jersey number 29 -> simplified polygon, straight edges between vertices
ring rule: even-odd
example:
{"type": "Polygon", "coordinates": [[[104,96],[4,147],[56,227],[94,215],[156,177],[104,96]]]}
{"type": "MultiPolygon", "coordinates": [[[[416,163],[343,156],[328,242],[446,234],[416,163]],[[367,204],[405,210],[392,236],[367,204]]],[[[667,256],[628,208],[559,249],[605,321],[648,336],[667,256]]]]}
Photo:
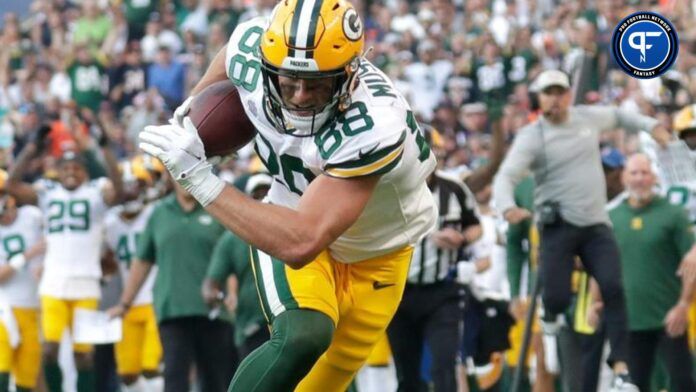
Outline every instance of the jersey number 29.
{"type": "Polygon", "coordinates": [[[48,204],[48,233],[57,233],[65,230],[76,231],[88,231],[90,227],[90,205],[88,200],[72,200],[68,201],[54,200],[48,204]]]}

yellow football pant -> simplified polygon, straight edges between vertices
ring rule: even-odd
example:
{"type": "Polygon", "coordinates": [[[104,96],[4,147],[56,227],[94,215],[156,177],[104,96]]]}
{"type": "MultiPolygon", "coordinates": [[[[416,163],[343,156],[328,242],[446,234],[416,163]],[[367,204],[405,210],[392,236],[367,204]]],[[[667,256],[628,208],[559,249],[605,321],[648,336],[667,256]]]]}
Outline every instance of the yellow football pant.
{"type": "Polygon", "coordinates": [[[332,342],[327,350],[297,387],[295,391],[345,391],[357,372],[363,365],[375,346],[385,335],[385,331],[397,308],[402,296],[408,273],[413,247],[406,247],[393,253],[352,264],[339,263],[331,257],[328,251],[324,251],[311,263],[299,270],[294,270],[256,249],[252,250],[254,272],[264,312],[270,322],[278,315],[286,310],[301,308],[317,310],[331,317],[336,326],[332,342]]]}
{"type": "Polygon", "coordinates": [[[159,336],[157,324],[153,307],[151,304],[133,306],[124,316],[122,331],[123,331],[122,340],[115,345],[115,356],[119,375],[135,375],[139,374],[143,371],[156,371],[159,367],[162,356],[162,347],[159,336]]]}
{"type": "MultiPolygon", "coordinates": [[[[79,308],[90,310],[96,310],[98,306],[98,299],[94,298],[85,299],[67,300],[57,298],[49,296],[41,296],[42,328],[43,335],[46,342],[60,343],[65,329],[71,329],[73,320],[74,311],[79,308]]],[[[85,344],[74,344],[73,349],[75,352],[86,353],[91,351],[93,345],[85,344]]]]}
{"type": "Polygon", "coordinates": [[[391,351],[388,339],[386,334],[377,342],[369,356],[366,362],[367,366],[388,366],[390,362],[391,358],[391,351]]]}
{"type": "Polygon", "coordinates": [[[20,336],[20,344],[15,348],[11,347],[9,336],[4,324],[0,322],[0,372],[5,373],[12,373],[15,378],[16,385],[29,389],[33,389],[36,385],[41,363],[41,349],[39,339],[39,313],[38,309],[30,308],[11,308],[16,320],[20,336]]]}
{"type": "MultiPolygon", "coordinates": [[[[508,335],[510,340],[511,348],[505,352],[505,356],[507,364],[512,367],[518,366],[518,362],[524,335],[525,320],[523,319],[515,323],[510,330],[508,335]]],[[[532,334],[537,334],[542,332],[540,319],[537,312],[532,323],[532,334]]],[[[528,366],[533,350],[531,346],[530,347],[527,354],[525,366],[528,366]]]]}

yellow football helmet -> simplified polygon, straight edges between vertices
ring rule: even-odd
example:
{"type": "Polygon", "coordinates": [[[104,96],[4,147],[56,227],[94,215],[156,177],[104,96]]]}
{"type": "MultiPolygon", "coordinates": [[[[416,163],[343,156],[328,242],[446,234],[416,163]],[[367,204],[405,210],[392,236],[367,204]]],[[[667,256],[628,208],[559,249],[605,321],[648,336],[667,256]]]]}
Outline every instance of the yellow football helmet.
{"type": "Polygon", "coordinates": [[[269,23],[261,38],[260,49],[264,92],[270,108],[279,128],[291,134],[295,133],[297,122],[303,121],[292,115],[293,111],[312,112],[310,134],[314,134],[319,127],[335,114],[346,109],[350,104],[350,95],[356,84],[355,74],[358,70],[364,45],[363,25],[354,7],[347,0],[283,0],[275,7],[271,15],[269,23]],[[299,79],[316,79],[333,78],[333,94],[330,100],[320,107],[293,109],[284,104],[280,91],[278,76],[283,76],[299,79]]]}
{"type": "Polygon", "coordinates": [[[146,154],[141,154],[132,158],[131,163],[142,167],[146,170],[152,175],[156,175],[161,176],[166,169],[159,159],[146,154]]]}
{"type": "Polygon", "coordinates": [[[154,181],[152,175],[145,166],[142,159],[135,158],[123,161],[119,165],[123,186],[123,201],[122,205],[123,211],[128,214],[137,214],[143,209],[147,201],[147,191],[154,181]]]}
{"type": "Polygon", "coordinates": [[[136,157],[135,158],[121,162],[119,166],[121,173],[123,182],[125,183],[138,181],[142,181],[149,186],[153,180],[152,176],[144,164],[143,160],[136,157]]]}
{"type": "Polygon", "coordinates": [[[696,104],[692,104],[685,107],[675,114],[673,121],[673,130],[677,137],[681,138],[685,132],[690,131],[696,131],[696,104]]]}
{"type": "Polygon", "coordinates": [[[134,157],[131,162],[136,165],[140,165],[146,169],[150,176],[151,180],[148,184],[149,185],[146,192],[146,199],[149,201],[153,201],[158,199],[167,194],[170,190],[171,185],[170,185],[165,176],[166,169],[160,160],[148,154],[141,154],[134,157]]]}

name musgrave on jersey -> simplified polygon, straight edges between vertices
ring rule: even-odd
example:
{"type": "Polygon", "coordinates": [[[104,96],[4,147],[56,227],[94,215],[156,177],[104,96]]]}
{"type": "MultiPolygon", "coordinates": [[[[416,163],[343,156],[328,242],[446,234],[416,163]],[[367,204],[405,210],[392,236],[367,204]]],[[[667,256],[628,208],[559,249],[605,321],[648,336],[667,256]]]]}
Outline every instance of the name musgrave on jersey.
{"type": "Polygon", "coordinates": [[[365,62],[360,65],[360,69],[357,76],[366,84],[371,94],[375,97],[389,97],[396,98],[396,95],[389,84],[388,80],[371,64],[365,62]]]}

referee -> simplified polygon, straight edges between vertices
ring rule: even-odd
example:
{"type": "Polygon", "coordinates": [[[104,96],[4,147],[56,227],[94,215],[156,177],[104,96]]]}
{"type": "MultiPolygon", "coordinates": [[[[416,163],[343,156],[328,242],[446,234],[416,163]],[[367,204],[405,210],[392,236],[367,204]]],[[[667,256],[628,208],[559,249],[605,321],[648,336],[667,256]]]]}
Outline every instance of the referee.
{"type": "Polygon", "coordinates": [[[648,129],[659,144],[666,145],[671,135],[653,119],[639,114],[610,107],[588,106],[571,106],[570,82],[566,74],[555,70],[546,70],[539,75],[534,86],[539,93],[539,101],[542,114],[536,121],[520,129],[494,182],[495,204],[506,220],[513,224],[532,217],[530,212],[515,205],[513,194],[515,186],[531,170],[537,184],[534,203],[541,237],[540,275],[543,286],[542,297],[545,308],[545,321],[552,321],[567,308],[571,300],[571,279],[575,255],[580,256],[586,269],[598,282],[602,296],[605,300],[605,317],[607,332],[612,350],[609,360],[615,374],[612,387],[613,391],[638,391],[628,375],[627,358],[627,319],[618,248],[609,224],[609,218],[605,208],[607,202],[600,156],[599,140],[602,132],[620,128],[634,133],[648,129]]]}
{"type": "MultiPolygon", "coordinates": [[[[428,344],[432,357],[432,369],[431,373],[435,392],[457,392],[455,364],[460,337],[460,322],[461,318],[459,285],[451,279],[450,272],[459,259],[460,249],[480,237],[481,231],[478,219],[474,213],[476,201],[471,193],[459,179],[436,170],[427,181],[439,209],[438,229],[415,246],[408,279],[401,303],[387,331],[394,359],[400,392],[421,391],[420,368],[424,343],[428,344]]],[[[428,130],[425,136],[437,156],[443,152],[433,141],[439,140],[434,130],[428,130]]]]}

